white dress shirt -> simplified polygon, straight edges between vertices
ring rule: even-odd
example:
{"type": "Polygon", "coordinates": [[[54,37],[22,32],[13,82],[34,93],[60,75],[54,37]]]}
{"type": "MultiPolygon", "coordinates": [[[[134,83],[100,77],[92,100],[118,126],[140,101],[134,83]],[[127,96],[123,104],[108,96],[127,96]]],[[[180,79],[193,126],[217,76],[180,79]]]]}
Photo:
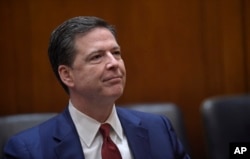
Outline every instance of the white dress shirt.
{"type": "MultiPolygon", "coordinates": [[[[80,140],[85,158],[86,159],[101,159],[101,149],[103,141],[102,136],[99,130],[101,123],[94,119],[81,112],[74,107],[70,101],[69,102],[69,111],[78,133],[80,138],[80,140]]],[[[112,128],[110,132],[110,136],[113,141],[117,146],[121,154],[122,158],[123,159],[133,159],[132,154],[129,148],[127,139],[124,133],[119,119],[116,110],[114,105],[111,113],[109,117],[104,123],[108,123],[110,124],[112,128]]]]}

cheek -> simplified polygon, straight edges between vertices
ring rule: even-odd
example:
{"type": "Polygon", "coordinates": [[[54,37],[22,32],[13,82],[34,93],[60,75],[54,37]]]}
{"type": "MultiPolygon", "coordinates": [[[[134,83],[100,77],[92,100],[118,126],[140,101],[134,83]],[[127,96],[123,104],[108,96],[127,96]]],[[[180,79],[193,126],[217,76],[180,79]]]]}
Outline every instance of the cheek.
{"type": "Polygon", "coordinates": [[[125,87],[126,79],[126,68],[123,62],[120,66],[120,70],[122,75],[123,75],[123,84],[125,87]]]}
{"type": "Polygon", "coordinates": [[[79,74],[77,79],[75,81],[75,85],[77,88],[78,89],[84,90],[88,90],[92,88],[97,85],[97,79],[95,73],[82,73],[80,74],[79,74]]]}
{"type": "Polygon", "coordinates": [[[125,74],[126,74],[126,70],[125,66],[124,61],[121,61],[120,66],[121,71],[125,74]]]}
{"type": "Polygon", "coordinates": [[[82,81],[90,83],[88,82],[90,82],[97,78],[97,74],[99,74],[94,70],[88,69],[90,70],[82,71],[84,72],[79,72],[80,75],[81,73],[80,78],[81,81],[78,82],[81,82],[82,81]]]}
{"type": "Polygon", "coordinates": [[[87,82],[91,80],[90,78],[92,78],[91,75],[93,75],[89,72],[92,72],[86,69],[80,68],[76,70],[75,69],[74,76],[74,81],[76,85],[81,84],[87,82]]]}

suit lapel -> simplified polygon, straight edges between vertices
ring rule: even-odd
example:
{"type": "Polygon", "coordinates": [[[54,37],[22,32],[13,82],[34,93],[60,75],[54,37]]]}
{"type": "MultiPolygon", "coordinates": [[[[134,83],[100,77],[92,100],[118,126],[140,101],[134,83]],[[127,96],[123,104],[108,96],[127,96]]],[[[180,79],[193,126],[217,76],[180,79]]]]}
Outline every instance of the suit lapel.
{"type": "Polygon", "coordinates": [[[129,146],[133,154],[134,158],[135,159],[151,159],[150,146],[149,138],[147,129],[141,126],[141,120],[137,117],[130,113],[120,108],[118,108],[117,111],[118,115],[129,144],[129,146]]]}
{"type": "Polygon", "coordinates": [[[58,122],[57,127],[54,133],[54,138],[57,142],[58,143],[56,147],[55,148],[56,154],[58,157],[58,159],[84,159],[84,155],[83,153],[81,144],[76,130],[72,120],[69,114],[69,112],[67,108],[63,114],[62,114],[61,118],[59,118],[58,122]]]}
{"type": "MultiPolygon", "coordinates": [[[[57,126],[54,132],[54,139],[57,143],[57,146],[55,148],[56,154],[58,159],[67,159],[71,158],[74,159],[84,159],[84,155],[83,153],[81,144],[75,127],[69,113],[68,109],[66,109],[64,113],[59,117],[57,122],[57,126]]],[[[139,118],[132,114],[127,111],[123,110],[122,108],[118,108],[117,111],[120,120],[124,131],[128,141],[130,149],[131,149],[134,159],[152,159],[150,151],[150,143],[149,141],[148,130],[142,126],[141,121],[139,118]]]]}

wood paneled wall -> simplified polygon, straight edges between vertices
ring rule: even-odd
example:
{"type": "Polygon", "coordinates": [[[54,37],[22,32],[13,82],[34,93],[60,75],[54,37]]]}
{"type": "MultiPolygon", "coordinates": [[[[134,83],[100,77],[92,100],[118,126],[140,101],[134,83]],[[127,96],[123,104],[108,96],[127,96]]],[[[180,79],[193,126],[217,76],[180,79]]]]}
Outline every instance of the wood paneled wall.
{"type": "Polygon", "coordinates": [[[247,91],[248,92],[250,92],[250,1],[246,0],[244,0],[243,3],[243,35],[244,38],[243,39],[244,52],[243,52],[245,60],[244,64],[245,64],[246,79],[247,91]]]}
{"type": "Polygon", "coordinates": [[[122,1],[111,0],[107,1],[89,0],[24,0],[20,1],[14,0],[0,0],[0,7],[0,65],[1,71],[0,86],[1,92],[0,101],[0,115],[35,112],[49,112],[54,111],[59,112],[67,105],[68,97],[56,80],[50,67],[47,56],[48,39],[52,30],[63,21],[71,17],[81,15],[95,15],[105,19],[117,27],[119,42],[122,48],[123,56],[127,69],[127,84],[124,95],[118,100],[118,104],[123,104],[143,102],[173,102],[179,105],[183,113],[193,157],[199,159],[204,157],[203,137],[200,113],[200,106],[203,100],[208,97],[218,95],[250,93],[250,2],[246,0],[191,0],[187,1],[179,0],[154,0],[136,1],[130,0],[122,1]]]}

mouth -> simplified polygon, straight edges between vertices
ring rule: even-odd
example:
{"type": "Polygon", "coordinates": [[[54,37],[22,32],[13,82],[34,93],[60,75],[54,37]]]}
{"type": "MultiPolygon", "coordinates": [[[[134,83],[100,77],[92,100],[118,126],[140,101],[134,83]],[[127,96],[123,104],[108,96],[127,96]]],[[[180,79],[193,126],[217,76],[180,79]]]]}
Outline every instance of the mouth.
{"type": "Polygon", "coordinates": [[[103,82],[116,82],[114,83],[118,82],[121,82],[122,80],[122,76],[114,76],[110,77],[104,78],[103,82]]]}

